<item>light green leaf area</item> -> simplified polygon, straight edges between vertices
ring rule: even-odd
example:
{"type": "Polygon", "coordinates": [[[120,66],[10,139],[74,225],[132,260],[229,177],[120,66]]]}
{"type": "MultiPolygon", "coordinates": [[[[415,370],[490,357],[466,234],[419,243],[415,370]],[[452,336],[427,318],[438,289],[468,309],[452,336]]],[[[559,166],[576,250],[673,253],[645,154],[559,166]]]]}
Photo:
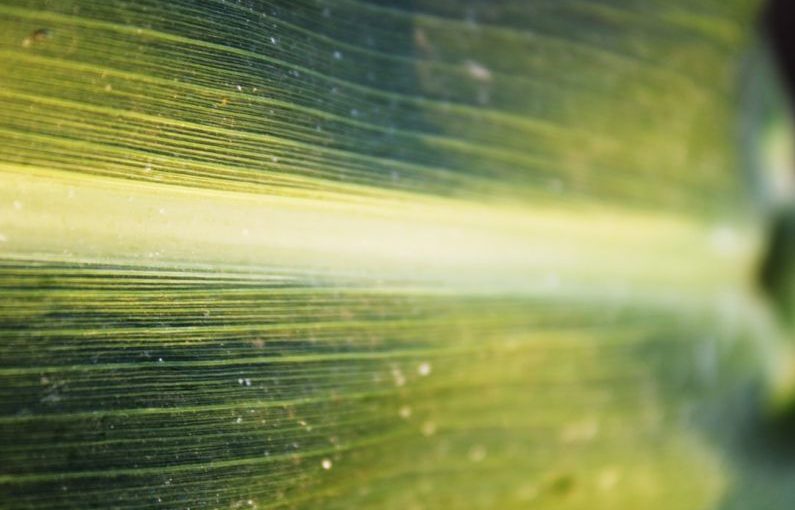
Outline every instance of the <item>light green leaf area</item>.
{"type": "Polygon", "coordinates": [[[783,334],[754,284],[764,246],[766,202],[741,164],[739,133],[743,59],[752,43],[756,0],[414,0],[193,1],[7,0],[0,2],[0,508],[302,508],[782,509],[795,503],[795,472],[779,447],[759,439],[767,392],[787,374],[783,334]]]}

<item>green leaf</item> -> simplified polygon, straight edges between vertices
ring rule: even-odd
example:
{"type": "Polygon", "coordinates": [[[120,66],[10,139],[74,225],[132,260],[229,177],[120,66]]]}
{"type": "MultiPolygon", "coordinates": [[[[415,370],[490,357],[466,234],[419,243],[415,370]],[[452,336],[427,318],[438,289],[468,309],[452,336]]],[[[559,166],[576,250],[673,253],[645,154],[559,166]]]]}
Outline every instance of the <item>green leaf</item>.
{"type": "Polygon", "coordinates": [[[736,137],[744,57],[752,46],[755,0],[502,0],[498,2],[353,0],[233,1],[9,0],[0,5],[0,506],[7,508],[415,508],[682,509],[785,508],[793,503],[793,471],[781,439],[763,429],[769,389],[785,393],[792,366],[785,335],[755,280],[766,242],[768,196],[754,191],[736,137]]]}

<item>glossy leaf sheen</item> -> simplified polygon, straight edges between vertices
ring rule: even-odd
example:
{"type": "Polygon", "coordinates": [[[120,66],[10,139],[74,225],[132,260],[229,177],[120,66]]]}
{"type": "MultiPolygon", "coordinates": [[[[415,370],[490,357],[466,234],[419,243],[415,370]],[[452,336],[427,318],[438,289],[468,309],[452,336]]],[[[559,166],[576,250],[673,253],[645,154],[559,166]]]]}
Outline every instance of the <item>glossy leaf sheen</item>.
{"type": "Polygon", "coordinates": [[[754,0],[692,0],[310,1],[11,0],[0,4],[0,506],[7,508],[400,508],[690,509],[785,508],[794,501],[791,466],[760,446],[752,456],[741,442],[774,359],[779,333],[753,286],[763,230],[758,197],[749,192],[734,139],[742,62],[757,4],[754,0]]]}

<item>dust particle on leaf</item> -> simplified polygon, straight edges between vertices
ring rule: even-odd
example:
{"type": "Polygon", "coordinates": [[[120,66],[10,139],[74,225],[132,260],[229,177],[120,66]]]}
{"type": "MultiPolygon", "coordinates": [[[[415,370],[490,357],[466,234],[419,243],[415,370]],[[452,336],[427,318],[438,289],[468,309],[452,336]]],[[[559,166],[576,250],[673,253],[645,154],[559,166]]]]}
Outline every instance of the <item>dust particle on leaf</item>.
{"type": "Polygon", "coordinates": [[[35,30],[23,39],[22,44],[23,47],[29,47],[35,44],[39,44],[44,42],[50,38],[52,34],[51,30],[44,28],[40,28],[35,30]]]}

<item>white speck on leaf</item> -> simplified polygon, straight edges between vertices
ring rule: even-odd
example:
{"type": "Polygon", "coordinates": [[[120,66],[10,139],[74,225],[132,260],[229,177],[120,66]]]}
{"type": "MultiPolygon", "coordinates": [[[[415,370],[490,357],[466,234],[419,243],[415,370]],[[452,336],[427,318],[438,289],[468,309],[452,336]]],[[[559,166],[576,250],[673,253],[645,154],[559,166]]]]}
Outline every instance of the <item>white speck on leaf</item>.
{"type": "Polygon", "coordinates": [[[391,371],[395,386],[401,387],[405,385],[406,381],[405,377],[401,370],[397,367],[393,367],[391,371]]]}
{"type": "Polygon", "coordinates": [[[468,76],[474,80],[481,82],[490,82],[493,77],[492,72],[488,68],[481,64],[473,60],[465,60],[465,66],[468,76]]]}
{"type": "Polygon", "coordinates": [[[468,451],[468,456],[469,460],[476,463],[481,461],[485,459],[487,452],[485,446],[481,445],[475,445],[468,451]]]}
{"type": "Polygon", "coordinates": [[[421,428],[421,432],[423,436],[429,437],[435,434],[436,430],[436,424],[431,421],[427,421],[422,424],[421,428]]]}

